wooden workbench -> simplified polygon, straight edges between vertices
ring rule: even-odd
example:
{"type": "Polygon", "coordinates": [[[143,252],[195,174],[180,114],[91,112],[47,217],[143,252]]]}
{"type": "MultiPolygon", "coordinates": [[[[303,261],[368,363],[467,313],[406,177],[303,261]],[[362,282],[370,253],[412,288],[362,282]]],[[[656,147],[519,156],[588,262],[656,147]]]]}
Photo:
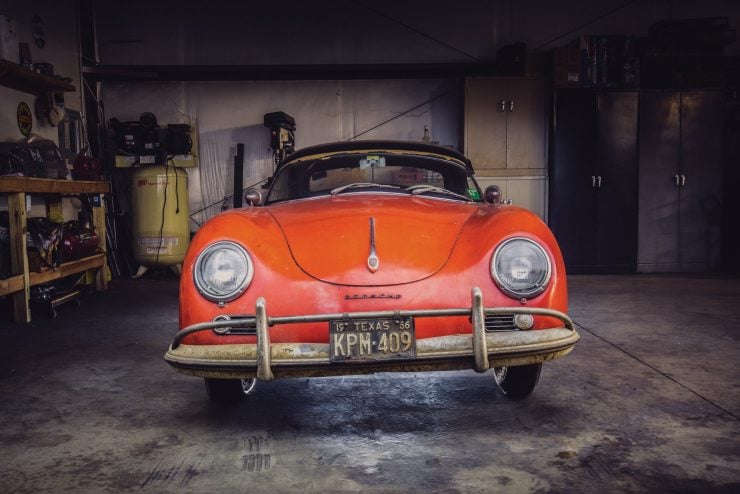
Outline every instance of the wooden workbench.
{"type": "Polygon", "coordinates": [[[29,272],[28,258],[26,247],[26,220],[27,216],[26,205],[26,195],[41,195],[52,201],[59,201],[62,195],[98,195],[110,193],[110,186],[109,182],[59,180],[23,177],[0,177],[0,194],[7,195],[10,224],[10,245],[12,277],[0,281],[0,296],[13,294],[13,303],[14,321],[19,322],[30,322],[31,316],[29,305],[30,287],[36,285],[49,282],[69,275],[93,269],[97,270],[96,277],[96,284],[99,291],[108,288],[105,274],[106,260],[106,244],[105,203],[101,195],[99,202],[101,206],[93,208],[92,221],[99,239],[99,248],[102,252],[92,256],[62,264],[51,270],[34,273],[29,272]]]}

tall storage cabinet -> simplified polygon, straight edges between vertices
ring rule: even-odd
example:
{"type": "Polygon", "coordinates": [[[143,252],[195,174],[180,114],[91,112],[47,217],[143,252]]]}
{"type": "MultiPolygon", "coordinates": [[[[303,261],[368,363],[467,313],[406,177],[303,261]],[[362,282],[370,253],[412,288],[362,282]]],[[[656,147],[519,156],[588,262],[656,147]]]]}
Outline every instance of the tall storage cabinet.
{"type": "Polygon", "coordinates": [[[514,204],[531,210],[545,219],[547,171],[547,97],[545,80],[534,78],[502,78],[483,77],[466,79],[465,94],[465,118],[464,137],[465,153],[472,161],[477,178],[483,187],[494,183],[503,189],[505,197],[513,200],[514,204]]]}
{"type": "Polygon", "coordinates": [[[491,170],[516,169],[531,169],[542,170],[546,168],[546,110],[544,81],[540,79],[519,79],[471,78],[466,80],[465,131],[465,146],[466,154],[476,166],[476,170],[482,174],[491,170]]]}
{"type": "Polygon", "coordinates": [[[638,95],[637,91],[605,92],[577,89],[561,89],[555,93],[554,149],[550,179],[550,226],[558,240],[569,272],[633,272],[636,267],[637,238],[638,110],[638,95]]]}
{"type": "Polygon", "coordinates": [[[639,159],[640,163],[638,260],[638,272],[665,271],[702,271],[720,268],[721,220],[722,156],[724,109],[724,94],[719,91],[643,91],[641,98],[639,159]]]}

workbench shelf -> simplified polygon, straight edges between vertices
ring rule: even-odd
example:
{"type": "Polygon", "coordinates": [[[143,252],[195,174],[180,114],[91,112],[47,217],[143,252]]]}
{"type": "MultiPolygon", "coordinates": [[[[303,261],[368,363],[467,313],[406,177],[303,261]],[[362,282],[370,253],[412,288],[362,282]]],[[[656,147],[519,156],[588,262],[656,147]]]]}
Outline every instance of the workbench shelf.
{"type": "Polygon", "coordinates": [[[51,92],[73,92],[77,89],[72,85],[60,79],[31,71],[20,65],[6,60],[0,60],[0,85],[31,94],[40,95],[51,92]]]}
{"type": "Polygon", "coordinates": [[[29,272],[26,244],[26,221],[27,217],[26,204],[26,194],[44,196],[49,200],[60,200],[61,195],[74,195],[78,194],[99,195],[109,193],[111,185],[107,182],[58,180],[23,177],[0,177],[0,194],[7,195],[10,224],[10,245],[12,276],[0,281],[0,296],[12,295],[15,322],[31,322],[31,313],[29,304],[30,296],[30,287],[56,280],[69,275],[90,270],[96,270],[96,283],[98,291],[107,289],[106,273],[105,202],[99,197],[100,206],[93,208],[93,225],[98,227],[97,232],[101,253],[62,264],[54,268],[40,272],[29,272]]]}

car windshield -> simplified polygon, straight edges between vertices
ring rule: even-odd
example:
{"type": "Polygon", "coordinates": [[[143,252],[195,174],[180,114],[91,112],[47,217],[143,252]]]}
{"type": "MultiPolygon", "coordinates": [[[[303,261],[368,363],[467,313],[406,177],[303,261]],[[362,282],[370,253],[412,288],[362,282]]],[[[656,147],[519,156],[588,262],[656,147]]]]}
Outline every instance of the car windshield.
{"type": "Polygon", "coordinates": [[[388,193],[431,196],[460,201],[481,201],[480,189],[464,165],[441,158],[410,154],[373,152],[363,154],[353,153],[335,155],[288,164],[280,169],[274,179],[266,200],[269,203],[326,195],[336,195],[371,191],[388,193]]]}

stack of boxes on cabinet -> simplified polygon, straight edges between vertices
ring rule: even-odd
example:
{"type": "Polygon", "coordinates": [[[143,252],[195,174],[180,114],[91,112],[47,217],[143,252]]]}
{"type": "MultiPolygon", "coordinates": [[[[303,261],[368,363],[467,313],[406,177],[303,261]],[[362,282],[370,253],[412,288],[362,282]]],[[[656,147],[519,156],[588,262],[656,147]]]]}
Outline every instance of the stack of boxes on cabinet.
{"type": "Polygon", "coordinates": [[[586,36],[554,52],[555,113],[549,201],[549,220],[571,272],[698,271],[719,269],[724,98],[722,90],[723,45],[734,39],[734,31],[729,30],[726,18],[661,21],[650,28],[648,38],[617,36],[586,36]],[[713,62],[710,67],[699,61],[704,57],[713,62]]]}
{"type": "Polygon", "coordinates": [[[612,87],[633,88],[638,86],[640,81],[640,62],[638,52],[639,39],[631,36],[602,36],[584,35],[569,45],[556,48],[553,53],[554,68],[553,75],[555,87],[585,87],[608,88],[612,87]]]}

